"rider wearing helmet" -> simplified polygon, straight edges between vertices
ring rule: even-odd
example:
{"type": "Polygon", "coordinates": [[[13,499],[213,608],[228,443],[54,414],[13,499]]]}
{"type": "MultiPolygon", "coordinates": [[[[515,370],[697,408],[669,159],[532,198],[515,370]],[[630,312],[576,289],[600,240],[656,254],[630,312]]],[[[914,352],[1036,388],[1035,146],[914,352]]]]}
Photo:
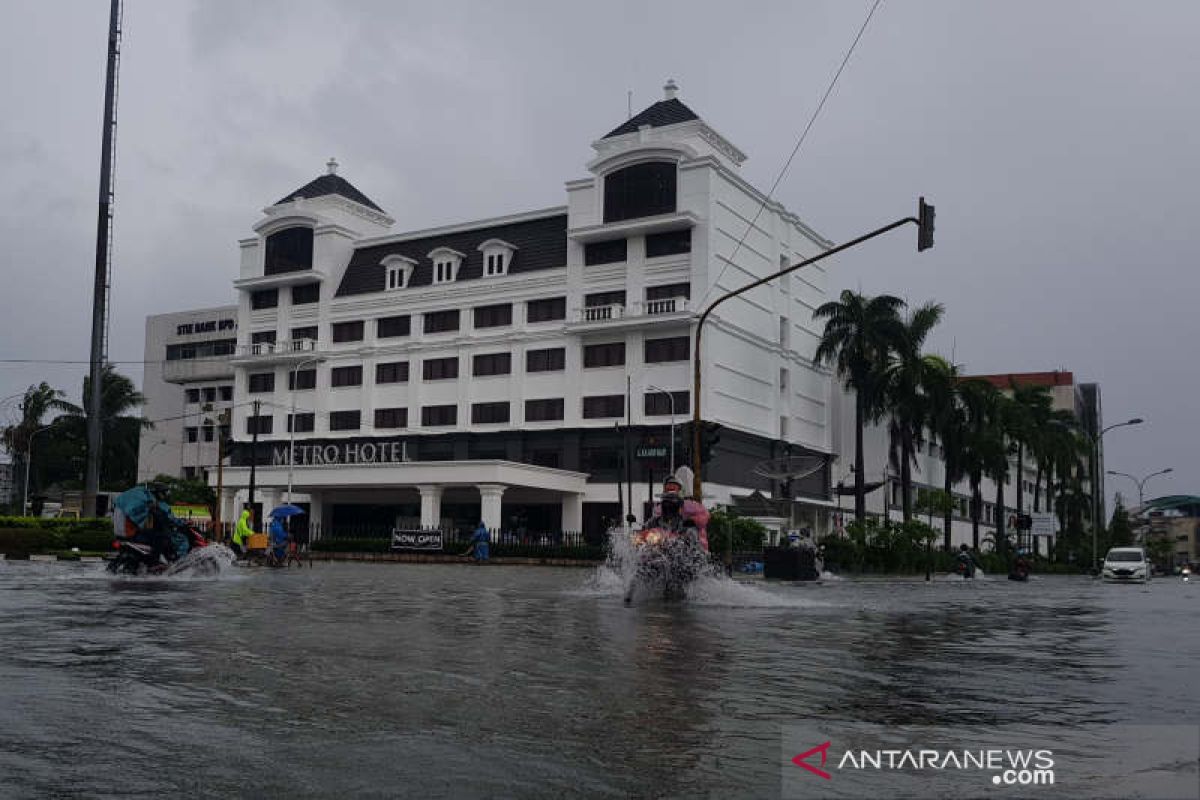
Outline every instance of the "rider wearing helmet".
{"type": "Polygon", "coordinates": [[[682,494],[682,486],[678,480],[673,477],[668,477],[664,483],[659,506],[658,513],[646,521],[645,528],[650,529],[657,529],[672,533],[695,532],[697,527],[695,523],[683,516],[684,500],[682,494]]]}
{"type": "Polygon", "coordinates": [[[964,543],[960,547],[959,551],[956,555],[956,566],[958,571],[962,574],[964,578],[973,578],[976,570],[976,564],[974,558],[970,552],[968,545],[964,543]]]}

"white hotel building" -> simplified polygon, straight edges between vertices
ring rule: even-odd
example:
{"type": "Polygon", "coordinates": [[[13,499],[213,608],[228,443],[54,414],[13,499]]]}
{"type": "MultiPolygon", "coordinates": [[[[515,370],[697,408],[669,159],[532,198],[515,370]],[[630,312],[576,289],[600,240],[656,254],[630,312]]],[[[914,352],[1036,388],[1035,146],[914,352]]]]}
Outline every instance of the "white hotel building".
{"type": "MultiPolygon", "coordinates": [[[[324,531],[396,524],[505,526],[515,516],[530,530],[582,531],[598,537],[605,520],[621,517],[622,426],[629,415],[633,447],[669,442],[671,403],[680,424],[691,416],[690,340],[701,303],[829,247],[830,243],[739,176],[745,155],[680,101],[671,82],[665,97],[595,142],[585,176],[566,182],[566,205],[431,229],[396,233],[393,218],[329,166],[329,171],[268,207],[240,246],[232,409],[233,452],[225,471],[225,520],[247,499],[254,459],[255,500],[268,507],[287,498],[310,505],[310,518],[324,531]],[[294,464],[288,466],[290,428],[296,445],[294,464]]],[[[703,418],[724,426],[704,487],[707,502],[728,503],[757,491],[776,497],[781,487],[753,470],[766,459],[805,454],[824,458],[824,468],[791,486],[800,523],[825,528],[830,507],[831,375],[811,363],[819,332],[811,311],[826,299],[825,272],[816,266],[725,304],[705,327],[703,418]]],[[[667,469],[665,458],[632,461],[632,508],[637,517],[667,469]]]]}

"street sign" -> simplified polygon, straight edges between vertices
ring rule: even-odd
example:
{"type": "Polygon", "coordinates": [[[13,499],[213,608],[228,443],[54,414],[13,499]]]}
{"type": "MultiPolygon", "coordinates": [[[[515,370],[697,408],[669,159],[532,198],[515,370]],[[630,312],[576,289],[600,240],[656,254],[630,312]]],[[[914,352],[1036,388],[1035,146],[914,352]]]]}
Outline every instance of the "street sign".
{"type": "Polygon", "coordinates": [[[439,551],[443,549],[443,535],[441,530],[411,530],[393,529],[391,546],[391,550],[410,550],[439,551]]]}
{"type": "Polygon", "coordinates": [[[654,459],[667,457],[668,453],[668,447],[664,445],[643,445],[636,448],[635,453],[635,457],[641,459],[654,459]]]}
{"type": "Polygon", "coordinates": [[[1034,536],[1053,536],[1056,532],[1057,525],[1055,515],[1048,512],[1038,512],[1031,514],[1032,520],[1031,531],[1034,536]]]}

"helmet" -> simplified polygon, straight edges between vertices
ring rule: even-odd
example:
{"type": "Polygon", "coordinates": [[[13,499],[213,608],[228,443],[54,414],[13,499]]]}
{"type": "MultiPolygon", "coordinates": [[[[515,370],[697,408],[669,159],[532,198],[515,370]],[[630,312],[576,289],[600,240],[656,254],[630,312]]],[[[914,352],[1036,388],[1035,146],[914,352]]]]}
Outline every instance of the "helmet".
{"type": "Polygon", "coordinates": [[[960,552],[966,552],[970,549],[969,548],[967,544],[964,543],[960,545],[960,552]]]}

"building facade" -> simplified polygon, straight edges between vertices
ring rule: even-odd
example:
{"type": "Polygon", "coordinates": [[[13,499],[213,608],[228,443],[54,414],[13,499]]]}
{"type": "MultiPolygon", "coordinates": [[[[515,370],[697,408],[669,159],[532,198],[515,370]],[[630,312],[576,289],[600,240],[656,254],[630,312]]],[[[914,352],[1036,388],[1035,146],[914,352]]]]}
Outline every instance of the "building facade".
{"type": "Polygon", "coordinates": [[[230,360],[237,346],[237,306],[220,307],[151,316],[147,318],[142,391],[146,399],[142,414],[153,422],[153,428],[142,433],[139,444],[138,479],[142,482],[160,474],[206,480],[217,465],[222,429],[228,439],[229,427],[228,415],[234,401],[233,386],[234,370],[230,360]]]}
{"type": "MultiPolygon", "coordinates": [[[[227,519],[254,488],[257,503],[307,502],[313,524],[332,531],[397,524],[518,526],[598,534],[628,508],[640,519],[667,470],[673,419],[682,424],[691,415],[691,342],[698,309],[722,293],[829,248],[830,243],[739,176],[745,155],[680,101],[670,82],[664,98],[594,142],[584,176],[566,183],[566,205],[425,230],[394,232],[394,219],[339,174],[332,159],[326,173],[268,207],[240,246],[236,350],[229,362],[233,377],[231,466],[225,470],[227,519]]],[[[825,270],[815,267],[726,303],[704,328],[702,417],[723,426],[717,454],[705,476],[706,500],[723,503],[759,490],[777,496],[782,484],[765,465],[786,456],[808,456],[817,467],[790,485],[802,523],[824,528],[830,507],[830,375],[811,361],[820,335],[811,311],[826,299],[825,270]]],[[[683,463],[686,443],[678,436],[675,462],[683,463]]]]}

